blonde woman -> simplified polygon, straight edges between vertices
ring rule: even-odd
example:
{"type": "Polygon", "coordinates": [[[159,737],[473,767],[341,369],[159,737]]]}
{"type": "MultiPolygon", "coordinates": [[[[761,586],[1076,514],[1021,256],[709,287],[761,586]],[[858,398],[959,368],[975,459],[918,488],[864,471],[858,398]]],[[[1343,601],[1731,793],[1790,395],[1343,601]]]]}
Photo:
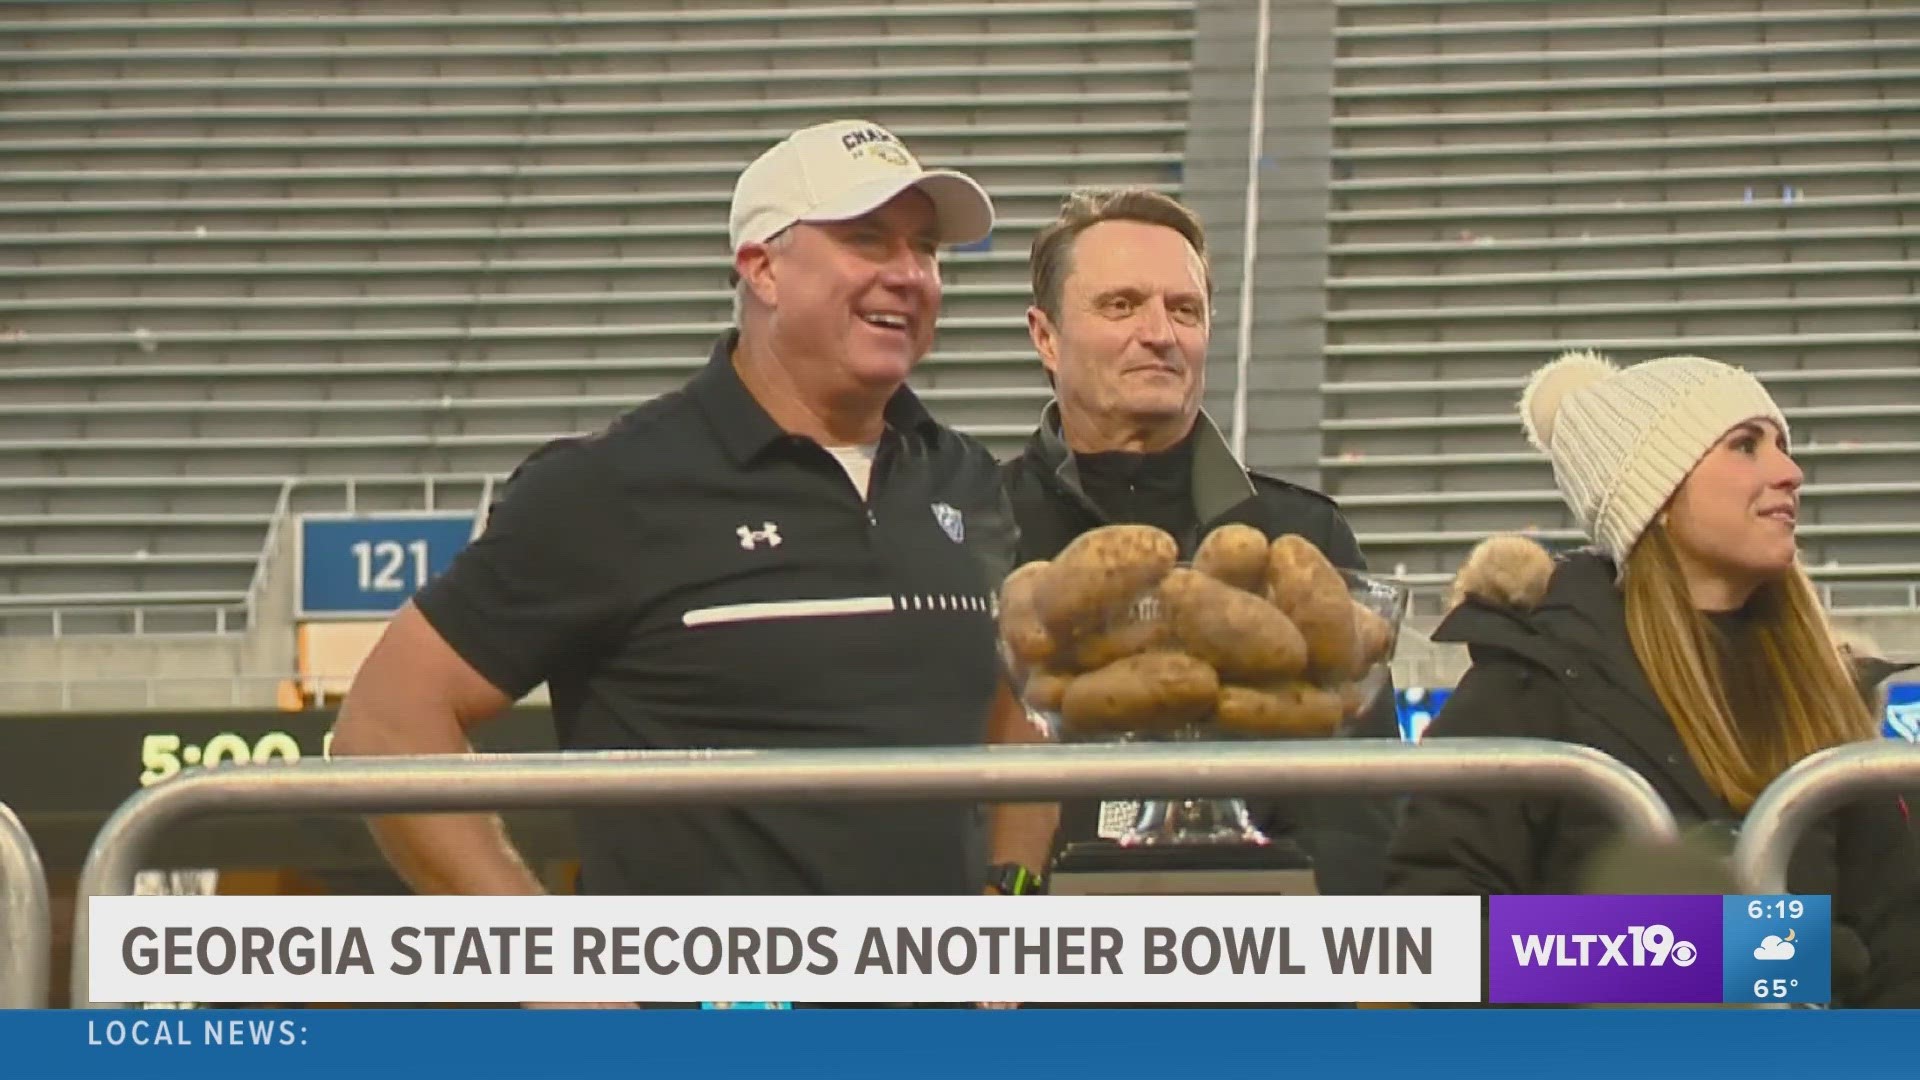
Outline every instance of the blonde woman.
{"type": "MultiPolygon", "coordinates": [[[[1791,457],[1787,421],[1756,378],[1736,368],[1698,357],[1672,357],[1620,369],[1594,354],[1570,353],[1535,373],[1520,404],[1526,435],[1552,459],[1557,486],[1593,546],[1556,559],[1522,536],[1497,537],[1480,545],[1456,579],[1454,605],[1434,639],[1467,644],[1473,663],[1426,737],[1536,737],[1594,746],[1642,773],[1685,824],[1724,826],[1729,835],[1767,784],[1795,761],[1826,747],[1875,737],[1875,725],[1798,559],[1796,533],[1802,472],[1791,457]]],[[[1389,860],[1389,891],[1404,894],[1578,893],[1611,834],[1603,815],[1581,801],[1491,796],[1413,798],[1389,860]]],[[[1789,879],[1794,892],[1832,895],[1836,938],[1850,932],[1866,947],[1867,971],[1836,972],[1836,1004],[1920,1007],[1920,850],[1895,798],[1863,799],[1821,824],[1796,852],[1789,879]]]]}

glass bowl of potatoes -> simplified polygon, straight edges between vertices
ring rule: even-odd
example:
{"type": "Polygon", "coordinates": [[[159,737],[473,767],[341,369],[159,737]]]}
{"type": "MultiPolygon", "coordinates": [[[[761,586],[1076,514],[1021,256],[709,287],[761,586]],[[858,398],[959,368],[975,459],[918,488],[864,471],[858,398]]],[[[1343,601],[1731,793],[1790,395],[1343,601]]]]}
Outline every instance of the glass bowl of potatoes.
{"type": "MultiPolygon", "coordinates": [[[[1335,567],[1314,545],[1296,534],[1272,539],[1250,525],[1228,524],[1211,531],[1186,561],[1171,534],[1149,525],[1108,525],[1080,535],[1054,559],[1023,564],[1006,577],[999,594],[1000,647],[1025,706],[1059,741],[1186,741],[1333,737],[1384,693],[1408,598],[1406,587],[1389,579],[1335,567]]],[[[1123,845],[1266,843],[1239,798],[1145,799],[1132,826],[1118,840],[1123,845]]]]}

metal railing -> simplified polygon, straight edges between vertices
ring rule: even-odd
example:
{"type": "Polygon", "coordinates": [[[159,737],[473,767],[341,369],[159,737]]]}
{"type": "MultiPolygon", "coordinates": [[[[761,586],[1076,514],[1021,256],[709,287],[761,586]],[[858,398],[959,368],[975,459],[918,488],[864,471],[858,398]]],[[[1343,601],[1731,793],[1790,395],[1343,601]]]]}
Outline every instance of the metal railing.
{"type": "Polygon", "coordinates": [[[294,477],[283,481],[277,493],[273,511],[256,556],[246,593],[245,606],[248,627],[255,625],[257,614],[264,601],[281,530],[289,512],[293,492],[298,482],[294,477]]]}
{"type": "Polygon", "coordinates": [[[1169,790],[1196,797],[1267,793],[1360,795],[1493,790],[1592,797],[1632,835],[1662,840],[1678,836],[1673,815],[1647,781],[1616,759],[1588,748],[1539,740],[1454,738],[1416,747],[1392,739],[1162,745],[1028,745],[899,750],[631,752],[437,756],[297,762],[268,768],[191,770],[132,795],[106,822],[88,854],[78,885],[72,971],[73,1007],[116,1007],[89,1000],[90,898],[131,895],[135,874],[159,837],[197,817],[258,811],[380,813],[528,810],[598,806],[826,802],[869,800],[1047,800],[1080,797],[1135,797],[1169,790]]]}
{"type": "MultiPolygon", "coordinates": [[[[429,511],[466,504],[442,493],[477,488],[487,497],[499,476],[485,471],[381,475],[321,475],[277,478],[221,477],[177,483],[175,478],[59,478],[60,484],[35,486],[90,488],[140,487],[151,484],[169,488],[272,489],[276,495],[246,590],[194,592],[145,592],[134,590],[95,596],[76,594],[12,597],[0,596],[0,636],[71,637],[98,634],[145,637],[168,635],[225,637],[246,633],[260,625],[281,538],[296,513],[312,510],[359,512],[362,491],[419,490],[421,508],[429,511]],[[330,496],[321,504],[314,493],[330,496]]],[[[155,515],[154,522],[164,524],[166,515],[155,515]]]]}
{"type": "Polygon", "coordinates": [[[200,593],[128,590],[100,597],[77,595],[0,597],[0,637],[69,638],[98,636],[179,637],[223,637],[248,631],[251,615],[244,593],[220,591],[200,593]]]}
{"type": "MultiPolygon", "coordinates": [[[[0,716],[76,712],[101,713],[132,709],[156,710],[173,709],[270,708],[291,711],[313,707],[331,695],[343,695],[353,683],[355,671],[287,671],[244,674],[93,676],[60,677],[47,679],[0,679],[0,716]]],[[[549,700],[544,684],[522,700],[543,705],[549,700]]]]}
{"type": "Polygon", "coordinates": [[[0,1009],[34,1009],[47,1007],[49,992],[51,928],[47,885],[43,866],[31,837],[12,810],[0,802],[0,1009]]]}
{"type": "MultiPolygon", "coordinates": [[[[1909,613],[1920,608],[1920,563],[1820,566],[1807,568],[1823,608],[1833,615],[1863,615],[1887,613],[1909,613]]],[[[1395,573],[1393,578],[1409,588],[1410,617],[1439,617],[1448,611],[1455,574],[1451,572],[1415,573],[1395,573]]]]}
{"type": "Polygon", "coordinates": [[[306,691],[338,684],[342,689],[351,679],[351,672],[335,676],[304,674],[291,670],[280,673],[183,675],[79,676],[44,679],[0,679],[0,715],[57,712],[96,712],[133,708],[150,709],[173,708],[199,709],[270,706],[276,702],[280,688],[287,683],[306,691]]]}
{"type": "Polygon", "coordinates": [[[1747,815],[1734,850],[1734,867],[1743,886],[1756,895],[1788,893],[1787,870],[1796,846],[1813,824],[1851,798],[1920,788],[1920,745],[1888,741],[1836,747],[1807,757],[1781,774],[1763,791],[1747,815]]]}

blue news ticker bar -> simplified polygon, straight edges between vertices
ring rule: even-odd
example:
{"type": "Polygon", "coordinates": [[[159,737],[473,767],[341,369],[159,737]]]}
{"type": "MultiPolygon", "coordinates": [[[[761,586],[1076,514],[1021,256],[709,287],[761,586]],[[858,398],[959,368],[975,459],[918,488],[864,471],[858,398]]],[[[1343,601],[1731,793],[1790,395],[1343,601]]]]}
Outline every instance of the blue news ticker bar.
{"type": "Polygon", "coordinates": [[[1913,1014],[1893,1012],[1449,1008],[1428,1010],[1166,1010],[928,1009],[542,1011],[513,1009],[252,1011],[246,1010],[49,1011],[0,1013],[0,1074],[28,1080],[110,1077],[146,1080],[292,1080],[364,1071],[371,1075],[446,1075],[468,1080],[540,1077],[818,1077],[934,1080],[1095,1075],[1111,1080],[1133,1077],[1318,1075],[1349,1080],[1371,1076],[1533,1075],[1550,1068],[1555,1080],[1673,1076],[1910,1076],[1916,1043],[1913,1014]],[[136,1023],[149,1039],[164,1025],[180,1041],[166,1045],[105,1045],[110,1032],[127,1041],[136,1023]],[[207,1025],[241,1036],[239,1045],[208,1043],[207,1025]]]}

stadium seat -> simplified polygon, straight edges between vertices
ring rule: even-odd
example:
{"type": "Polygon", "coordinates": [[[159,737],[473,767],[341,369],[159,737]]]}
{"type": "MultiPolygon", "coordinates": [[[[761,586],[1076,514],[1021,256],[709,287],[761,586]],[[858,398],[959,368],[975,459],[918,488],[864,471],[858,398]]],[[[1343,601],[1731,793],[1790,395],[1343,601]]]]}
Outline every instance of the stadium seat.
{"type": "MultiPolygon", "coordinates": [[[[9,164],[0,182],[0,474],[27,483],[0,495],[0,578],[15,613],[41,619],[76,596],[92,611],[249,598],[285,480],[300,480],[292,503],[350,504],[346,477],[501,476],[544,439],[589,429],[686,379],[729,318],[725,207],[734,176],[752,155],[795,125],[864,115],[898,130],[929,163],[966,167],[994,191],[1000,220],[992,241],[946,259],[947,307],[938,351],[915,381],[940,414],[1008,450],[1032,424],[1046,395],[1024,335],[1026,245],[1072,185],[1141,182],[1178,192],[1194,31],[1191,0],[950,3],[874,8],[755,2],[719,10],[505,10],[414,0],[341,15],[288,14],[215,0],[182,9],[71,5],[0,17],[0,60],[14,73],[0,129],[9,164]]],[[[387,509],[419,508],[431,498],[421,484],[381,487],[387,509]]],[[[49,628],[22,615],[0,629],[49,628]]]]}
{"type": "Polygon", "coordinates": [[[1907,150],[1920,130],[1915,11],[1862,4],[1791,10],[1699,10],[1621,2],[1570,6],[1340,0],[1338,14],[1322,469],[1376,559],[1438,589],[1478,535],[1512,528],[1572,540],[1545,461],[1524,444],[1513,407],[1526,373],[1566,348],[1597,348],[1623,363],[1687,351],[1753,368],[1782,402],[1808,475],[1802,533],[1809,562],[1822,575],[1858,567],[1895,582],[1920,542],[1920,506],[1909,468],[1920,392],[1920,262],[1913,257],[1916,160],[1907,150]]]}

